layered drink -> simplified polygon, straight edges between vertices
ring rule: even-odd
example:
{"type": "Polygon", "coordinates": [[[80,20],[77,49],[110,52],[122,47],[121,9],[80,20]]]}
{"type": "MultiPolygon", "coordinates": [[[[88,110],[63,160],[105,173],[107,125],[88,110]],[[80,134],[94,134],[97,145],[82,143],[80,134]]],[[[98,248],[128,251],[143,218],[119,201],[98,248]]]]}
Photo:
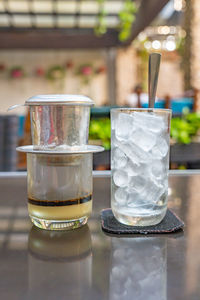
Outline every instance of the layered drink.
{"type": "Polygon", "coordinates": [[[92,154],[73,154],[75,155],[67,154],[62,155],[54,154],[40,154],[28,153],[27,157],[28,175],[28,208],[30,217],[34,223],[45,223],[47,227],[53,221],[55,228],[60,226],[62,228],[61,222],[67,227],[67,223],[79,221],[78,222],[86,223],[92,209],[92,154]]]}

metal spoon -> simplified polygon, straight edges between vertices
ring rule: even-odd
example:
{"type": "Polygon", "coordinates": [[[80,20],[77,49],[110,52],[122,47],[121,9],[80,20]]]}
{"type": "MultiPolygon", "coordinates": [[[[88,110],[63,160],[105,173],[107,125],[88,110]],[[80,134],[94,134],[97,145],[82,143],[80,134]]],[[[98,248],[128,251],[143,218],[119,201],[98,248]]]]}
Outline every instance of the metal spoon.
{"type": "Polygon", "coordinates": [[[161,56],[161,54],[159,53],[153,53],[149,55],[149,60],[148,79],[148,86],[149,104],[149,108],[154,108],[157,86],[159,71],[161,56]]]}

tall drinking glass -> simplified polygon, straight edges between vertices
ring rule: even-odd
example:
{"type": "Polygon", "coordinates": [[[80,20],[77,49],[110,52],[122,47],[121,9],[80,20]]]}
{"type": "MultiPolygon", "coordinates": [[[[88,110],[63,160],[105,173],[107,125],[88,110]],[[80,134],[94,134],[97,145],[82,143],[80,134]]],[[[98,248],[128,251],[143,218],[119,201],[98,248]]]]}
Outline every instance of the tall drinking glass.
{"type": "Polygon", "coordinates": [[[160,223],[166,214],[168,197],[168,180],[169,158],[170,125],[171,115],[171,110],[163,109],[136,109],[120,108],[111,110],[111,160],[112,182],[111,205],[113,213],[118,221],[124,224],[138,226],[148,226],[160,223]]]}

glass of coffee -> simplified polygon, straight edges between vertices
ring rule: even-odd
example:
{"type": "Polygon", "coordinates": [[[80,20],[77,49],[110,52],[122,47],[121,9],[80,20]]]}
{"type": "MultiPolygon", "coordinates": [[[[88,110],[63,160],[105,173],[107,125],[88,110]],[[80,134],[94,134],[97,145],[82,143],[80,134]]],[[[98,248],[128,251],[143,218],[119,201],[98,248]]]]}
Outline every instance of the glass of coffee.
{"type": "Polygon", "coordinates": [[[28,175],[27,179],[28,183],[28,209],[31,220],[36,226],[45,229],[70,229],[80,227],[86,223],[92,209],[92,153],[82,154],[66,154],[62,155],[54,154],[46,154],[27,153],[27,165],[28,175]]]}

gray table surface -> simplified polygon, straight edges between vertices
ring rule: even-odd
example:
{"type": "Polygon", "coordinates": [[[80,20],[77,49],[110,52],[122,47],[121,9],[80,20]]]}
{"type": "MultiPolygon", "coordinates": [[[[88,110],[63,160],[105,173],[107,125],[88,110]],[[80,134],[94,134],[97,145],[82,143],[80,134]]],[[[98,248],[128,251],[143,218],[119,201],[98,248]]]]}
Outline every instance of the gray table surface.
{"type": "Polygon", "coordinates": [[[77,300],[81,299],[88,300],[108,299],[113,300],[133,300],[167,300],[191,300],[200,299],[200,185],[200,172],[172,172],[170,176],[169,205],[185,223],[185,230],[176,234],[158,235],[143,237],[117,237],[109,236],[102,232],[100,221],[100,210],[110,206],[110,180],[109,173],[94,172],[94,204],[93,213],[87,225],[82,228],[69,232],[49,232],[37,229],[31,225],[27,214],[26,201],[26,173],[0,174],[0,299],[13,300],[35,299],[40,300],[62,299],[77,300]]]}

